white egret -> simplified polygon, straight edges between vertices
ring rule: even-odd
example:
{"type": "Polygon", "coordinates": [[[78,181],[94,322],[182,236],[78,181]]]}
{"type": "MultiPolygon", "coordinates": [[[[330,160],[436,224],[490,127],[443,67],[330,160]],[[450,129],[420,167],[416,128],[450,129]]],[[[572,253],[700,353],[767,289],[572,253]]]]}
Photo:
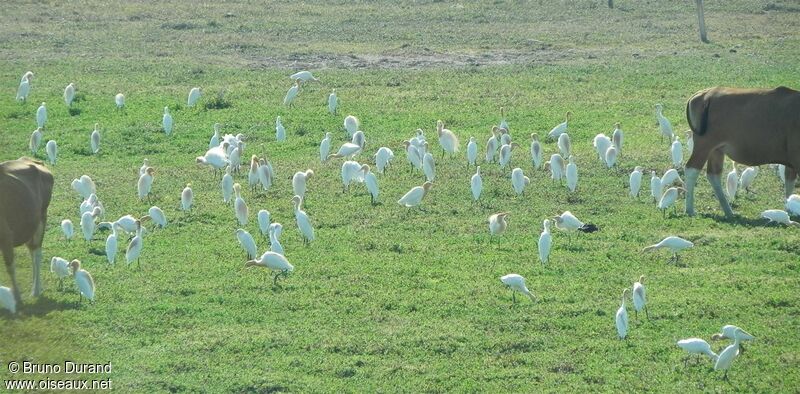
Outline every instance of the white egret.
{"type": "Polygon", "coordinates": [[[549,219],[545,219],[543,222],[543,230],[541,234],[538,241],[538,251],[540,260],[542,263],[544,265],[549,262],[549,255],[551,250],[552,242],[552,238],[551,229],[552,221],[549,219]]]}
{"type": "Polygon", "coordinates": [[[615,166],[617,161],[618,153],[616,147],[612,145],[606,150],[605,161],[607,168],[611,168],[615,166]]]}
{"type": "Polygon", "coordinates": [[[612,142],[616,148],[619,154],[620,151],[621,152],[623,141],[623,132],[620,127],[620,123],[618,122],[614,124],[615,129],[612,133],[612,142]]]}
{"type": "Polygon", "coordinates": [[[19,85],[18,90],[16,96],[16,100],[25,102],[30,92],[31,84],[31,79],[33,76],[33,72],[27,71],[23,76],[19,85]]]}
{"type": "Polygon", "coordinates": [[[209,149],[211,149],[219,146],[220,144],[221,139],[220,130],[221,126],[219,123],[215,123],[213,126],[214,133],[210,139],[209,144],[209,149]]]}
{"type": "Polygon", "coordinates": [[[677,170],[673,168],[667,170],[661,178],[661,183],[663,187],[673,186],[676,182],[681,185],[683,185],[683,180],[681,179],[677,170]]]}
{"type": "Polygon", "coordinates": [[[37,127],[41,129],[44,129],[45,124],[47,120],[47,114],[46,103],[42,102],[36,113],[37,127]]]}
{"type": "Polygon", "coordinates": [[[116,106],[118,109],[122,109],[125,105],[125,97],[123,93],[118,93],[115,97],[115,102],[116,106]]]}
{"type": "Polygon", "coordinates": [[[349,115],[344,119],[344,126],[349,138],[360,128],[360,122],[355,116],[349,115]]]}
{"type": "Polygon", "coordinates": [[[95,222],[95,218],[100,215],[101,211],[99,207],[95,207],[91,212],[86,212],[82,214],[81,218],[80,225],[84,238],[87,242],[92,240],[96,227],[95,222]]]}
{"type": "Polygon", "coordinates": [[[493,162],[496,153],[500,146],[500,140],[498,134],[500,129],[496,126],[494,126],[491,131],[491,136],[487,141],[485,155],[485,162],[489,163],[493,162]]]}
{"type": "Polygon", "coordinates": [[[237,174],[240,172],[242,160],[242,157],[244,153],[244,143],[240,141],[229,155],[228,160],[228,166],[231,167],[232,172],[237,174]]]}
{"type": "Polygon", "coordinates": [[[712,351],[710,345],[705,340],[698,338],[690,338],[677,341],[677,346],[678,346],[689,353],[684,361],[686,365],[691,354],[704,354],[708,356],[712,361],[716,362],[718,355],[712,351]]]}
{"type": "Polygon", "coordinates": [[[789,225],[796,226],[800,227],[800,223],[790,220],[789,213],[783,210],[771,209],[770,210],[766,210],[761,213],[760,216],[761,217],[769,220],[768,224],[773,222],[783,224],[789,226],[789,225]]]}
{"type": "Polygon", "coordinates": [[[537,169],[541,168],[543,156],[543,151],[536,132],[531,135],[532,140],[530,148],[531,158],[534,168],[537,169]]]}
{"type": "Polygon", "coordinates": [[[727,379],[728,368],[729,369],[733,362],[740,353],[739,349],[741,340],[740,336],[742,331],[741,329],[736,329],[733,334],[734,343],[725,348],[719,355],[715,363],[714,368],[715,371],[724,370],[724,378],[727,379]]]}
{"type": "Polygon", "coordinates": [[[48,158],[48,162],[52,165],[56,164],[58,148],[55,140],[49,140],[46,144],[46,153],[48,158]]]}
{"type": "Polygon", "coordinates": [[[55,256],[51,258],[50,271],[58,277],[59,281],[59,289],[63,289],[63,278],[71,275],[70,262],[60,257],[55,256]]]}
{"type": "Polygon", "coordinates": [[[739,181],[740,183],[740,188],[745,190],[748,193],[750,193],[750,188],[753,184],[754,180],[758,173],[758,167],[748,167],[742,171],[739,181]]]}
{"type": "Polygon", "coordinates": [[[670,149],[672,164],[674,168],[682,168],[683,154],[683,148],[678,136],[676,135],[671,145],[671,149],[670,149]]]}
{"type": "Polygon", "coordinates": [[[643,281],[644,283],[645,276],[641,275],[638,281],[634,283],[632,288],[633,302],[635,313],[638,319],[638,312],[644,309],[647,317],[649,320],[649,314],[647,310],[646,303],[646,291],[643,281]]]}
{"type": "Polygon", "coordinates": [[[341,178],[343,185],[343,193],[349,192],[349,185],[354,182],[359,183],[363,181],[363,174],[361,170],[362,166],[358,162],[352,161],[346,161],[342,164],[341,171],[341,178]]]}
{"type": "Polygon", "coordinates": [[[250,233],[243,229],[239,228],[240,229],[235,230],[235,235],[242,249],[246,252],[248,260],[257,257],[257,249],[255,241],[250,233]]]}
{"type": "Polygon", "coordinates": [[[692,154],[694,145],[693,137],[693,133],[690,129],[685,132],[686,134],[686,149],[689,156],[692,154]]]}
{"type": "Polygon", "coordinates": [[[589,232],[596,231],[596,226],[592,224],[585,224],[581,221],[569,211],[565,211],[560,215],[552,217],[557,229],[570,233],[574,231],[589,232]]]}
{"type": "Polygon", "coordinates": [[[286,137],[286,132],[285,128],[282,123],[281,118],[280,116],[277,116],[275,123],[276,137],[276,141],[280,142],[285,141],[286,137]]]}
{"type": "Polygon", "coordinates": [[[371,196],[371,202],[373,205],[376,203],[379,192],[378,182],[376,176],[372,173],[369,165],[365,164],[360,168],[363,172],[363,176],[366,187],[371,196]]]}
{"type": "Polygon", "coordinates": [[[10,288],[4,286],[0,286],[0,307],[4,308],[8,310],[13,314],[17,313],[16,312],[16,300],[10,288]]]}
{"type": "Polygon", "coordinates": [[[295,81],[299,80],[303,82],[315,81],[319,81],[319,79],[314,77],[312,73],[308,71],[303,70],[305,71],[300,71],[291,75],[290,78],[291,79],[295,81]]]}
{"type": "MultiPolygon", "coordinates": [[[[226,204],[230,203],[233,193],[233,188],[234,180],[231,174],[231,169],[230,165],[226,167],[226,171],[222,178],[221,185],[222,192],[223,198],[223,202],[226,204]]],[[[252,165],[251,161],[251,175],[249,178],[251,188],[258,183],[258,178],[257,173],[253,178],[252,165]]],[[[256,171],[258,167],[258,163],[254,155],[253,160],[255,161],[256,171]]]]}
{"type": "Polygon", "coordinates": [[[662,140],[666,137],[667,141],[669,142],[673,140],[673,131],[672,126],[669,120],[662,115],[663,107],[660,103],[655,105],[656,114],[656,118],[659,125],[662,140]]]}
{"type": "Polygon", "coordinates": [[[409,207],[419,206],[421,204],[422,200],[433,186],[432,182],[426,182],[421,186],[416,186],[410,190],[398,200],[398,204],[402,206],[409,207]]]}
{"type": "Polygon", "coordinates": [[[557,154],[552,154],[550,160],[545,163],[545,169],[549,168],[551,175],[551,179],[561,182],[562,177],[565,170],[565,164],[563,158],[560,154],[556,153],[557,154]]]}
{"type": "Polygon", "coordinates": [[[75,281],[79,291],[79,303],[81,299],[81,296],[86,298],[93,302],[95,297],[95,285],[92,277],[89,272],[81,268],[81,261],[76,259],[71,262],[70,266],[72,270],[75,281]]]}
{"type": "MultiPolygon", "coordinates": [[[[569,162],[566,167],[566,185],[570,192],[575,192],[577,186],[578,180],[578,173],[577,166],[573,157],[574,156],[569,156],[568,160],[569,162]]],[[[565,133],[561,136],[566,135],[565,133]]]]}
{"type": "Polygon", "coordinates": [[[331,132],[326,132],[324,137],[320,144],[319,149],[320,157],[320,161],[323,162],[327,161],[331,146],[331,132]]]}
{"type": "Polygon", "coordinates": [[[302,205],[303,199],[301,196],[295,195],[291,200],[294,206],[294,212],[296,221],[299,229],[302,235],[303,241],[305,245],[315,239],[313,226],[312,226],[309,218],[305,211],[302,210],[302,205]]]}
{"type": "Polygon", "coordinates": [[[96,188],[95,184],[91,178],[87,175],[82,175],[81,177],[72,181],[71,185],[73,189],[81,195],[84,199],[89,198],[90,194],[96,193],[96,188]]]}
{"type": "Polygon", "coordinates": [[[242,197],[241,192],[241,188],[240,184],[236,183],[233,186],[235,196],[234,209],[236,218],[240,226],[245,226],[248,221],[248,207],[245,201],[242,197]]]}
{"type": "Polygon", "coordinates": [[[516,303],[515,292],[520,292],[524,294],[530,298],[532,302],[535,302],[535,297],[528,289],[525,282],[525,278],[518,274],[513,273],[502,276],[500,279],[503,284],[512,290],[512,306],[516,303]]]}
{"type": "Polygon", "coordinates": [[[478,151],[478,147],[475,138],[471,136],[468,143],[466,152],[467,156],[468,166],[475,165],[477,160],[478,151]]]}
{"type": "Polygon", "coordinates": [[[351,159],[362,151],[363,148],[364,147],[353,143],[347,142],[342,144],[337,152],[328,156],[328,159],[333,158],[342,158],[351,159]]]}
{"type": "Polygon", "coordinates": [[[435,177],[435,162],[433,156],[430,152],[426,152],[424,156],[423,161],[423,171],[426,177],[427,181],[432,182],[435,177]]]}
{"type": "Polygon", "coordinates": [[[29,139],[29,147],[31,154],[35,156],[40,146],[43,135],[41,128],[36,128],[32,133],[29,139]]]}
{"type": "Polygon", "coordinates": [[[530,184],[530,179],[523,174],[523,170],[518,167],[512,170],[511,175],[511,180],[512,186],[515,192],[519,195],[524,193],[526,186],[530,184]]]}
{"type": "Polygon", "coordinates": [[[800,216],[800,195],[796,194],[792,194],[786,199],[785,206],[787,213],[797,216],[800,216]]]}
{"type": "Polygon", "coordinates": [[[510,143],[512,144],[506,144],[501,146],[500,149],[499,165],[501,169],[503,169],[510,164],[513,149],[519,145],[515,142],[510,143]]]}
{"type": "Polygon", "coordinates": [[[565,115],[565,121],[554,127],[548,134],[548,138],[555,139],[559,138],[561,134],[567,133],[568,127],[568,123],[571,118],[572,114],[569,110],[565,115]]]}
{"type": "Polygon", "coordinates": [[[299,171],[295,173],[292,179],[292,183],[294,194],[305,198],[306,186],[308,179],[312,177],[314,174],[313,170],[309,169],[305,171],[299,171]]]}
{"type": "Polygon", "coordinates": [[[390,148],[386,147],[380,147],[374,156],[375,158],[376,165],[378,172],[384,174],[387,166],[390,164],[394,157],[394,153],[390,148]]]}
{"type": "Polygon", "coordinates": [[[259,159],[258,175],[259,181],[261,185],[263,190],[266,191],[271,187],[274,174],[271,164],[262,158],[263,159],[259,159]]]}
{"type": "Polygon", "coordinates": [[[74,234],[74,227],[72,221],[69,219],[65,219],[61,221],[61,228],[66,240],[71,240],[74,234]]]}
{"type": "Polygon", "coordinates": [[[287,92],[285,96],[283,101],[283,105],[291,107],[293,102],[299,93],[301,80],[296,78],[295,83],[287,92]]]}
{"type": "Polygon", "coordinates": [[[353,134],[351,139],[351,143],[359,146],[363,149],[365,145],[365,135],[363,131],[358,130],[353,134]]]}
{"type": "Polygon", "coordinates": [[[188,107],[194,107],[200,98],[201,96],[201,91],[199,87],[195,87],[190,90],[188,97],[187,104],[188,107]]]}
{"type": "Polygon", "coordinates": [[[640,192],[642,177],[642,166],[636,166],[632,172],[629,177],[629,196],[638,198],[640,192]]]}
{"type": "Polygon", "coordinates": [[[212,167],[215,173],[230,164],[230,162],[223,148],[218,146],[210,149],[203,156],[199,156],[195,159],[198,164],[205,165],[212,167]]]}
{"type": "Polygon", "coordinates": [[[722,327],[722,328],[720,333],[716,333],[712,335],[711,339],[717,341],[715,340],[728,339],[734,339],[734,333],[739,329],[739,337],[741,341],[750,341],[755,339],[755,337],[742,329],[734,325],[726,325],[722,327]]]}
{"type": "Polygon", "coordinates": [[[273,285],[277,285],[277,278],[282,275],[287,277],[289,272],[293,272],[294,268],[283,255],[271,251],[267,251],[259,259],[250,260],[245,263],[245,267],[258,266],[263,267],[276,272],[273,279],[273,285]]]}
{"type": "Polygon", "coordinates": [[[167,220],[163,210],[156,206],[152,206],[148,211],[148,217],[160,228],[164,228],[167,224],[167,220]]]}
{"type": "Polygon", "coordinates": [[[151,167],[148,167],[143,175],[140,176],[137,185],[138,197],[140,201],[146,197],[149,199],[149,197],[154,179],[155,169],[151,167]]]}
{"type": "Polygon", "coordinates": [[[63,94],[64,101],[67,107],[70,107],[75,97],[75,93],[76,91],[74,83],[69,83],[66,87],[63,94]]]}
{"type": "Polygon", "coordinates": [[[437,131],[439,139],[439,143],[443,150],[443,157],[445,152],[451,155],[458,151],[459,147],[459,141],[457,136],[451,130],[444,128],[444,122],[438,119],[437,124],[437,131]]]}
{"type": "Polygon", "coordinates": [[[686,240],[676,236],[668,236],[657,244],[651,245],[644,248],[641,252],[647,252],[663,248],[669,249],[673,253],[673,257],[669,260],[677,262],[679,259],[678,252],[692,247],[695,245],[690,241],[686,240]]]}
{"type": "Polygon", "coordinates": [[[508,225],[507,220],[509,213],[507,212],[503,212],[490,215],[488,219],[490,235],[492,236],[499,235],[506,231],[508,225]]]}
{"type": "Polygon", "coordinates": [[[615,316],[615,320],[617,332],[620,339],[625,339],[628,329],[628,318],[627,311],[625,305],[625,298],[629,289],[625,288],[622,294],[621,305],[617,311],[615,316]]]}
{"type": "Polygon", "coordinates": [[[139,176],[145,175],[147,168],[151,167],[149,159],[145,158],[144,160],[143,158],[143,164],[139,169],[139,176]]]}
{"type": "Polygon", "coordinates": [[[561,157],[570,157],[571,143],[570,138],[568,134],[564,133],[564,134],[559,135],[557,145],[560,151],[561,157]]]}
{"type": "Polygon", "coordinates": [[[475,174],[471,178],[470,184],[472,193],[473,201],[477,202],[480,197],[482,190],[482,178],[480,172],[480,166],[477,166],[475,174]]]}
{"type": "Polygon", "coordinates": [[[269,226],[268,230],[268,234],[270,243],[270,251],[283,255],[285,254],[282,245],[279,240],[280,235],[282,231],[282,225],[279,223],[274,223],[269,226]]]}
{"type": "Polygon", "coordinates": [[[666,218],[666,210],[671,207],[674,207],[679,195],[679,190],[685,190],[677,187],[671,187],[664,192],[661,197],[657,205],[657,208],[662,211],[662,215],[666,218]]]}
{"type": "Polygon", "coordinates": [[[118,237],[118,230],[121,230],[121,228],[117,223],[113,223],[111,229],[112,227],[112,233],[107,237],[105,245],[105,249],[107,260],[110,264],[115,264],[115,257],[117,253],[118,237]]]}
{"type": "Polygon", "coordinates": [[[261,235],[264,237],[268,235],[270,225],[271,215],[269,211],[263,209],[258,211],[257,215],[257,219],[261,235]]]}
{"type": "Polygon", "coordinates": [[[134,261],[135,259],[139,267],[139,258],[143,248],[143,233],[144,227],[142,227],[140,219],[135,222],[137,228],[135,236],[131,239],[126,248],[126,261],[129,266],[134,261]]]}
{"type": "Polygon", "coordinates": [[[330,114],[335,115],[337,112],[338,102],[338,98],[336,94],[336,90],[334,89],[333,89],[328,98],[328,109],[330,114]]]}
{"type": "Polygon", "coordinates": [[[726,183],[726,190],[728,197],[728,201],[733,202],[734,201],[738,187],[738,175],[735,162],[731,160],[732,170],[727,174],[726,183]]]}
{"type": "Polygon", "coordinates": [[[99,124],[95,122],[94,129],[90,136],[90,147],[92,154],[97,154],[100,148],[100,141],[101,137],[99,131],[99,124]]]}
{"type": "Polygon", "coordinates": [[[600,161],[606,164],[606,156],[608,149],[613,143],[606,135],[601,133],[595,136],[593,140],[593,146],[597,152],[599,157],[600,161]]]}
{"type": "Polygon", "coordinates": [[[193,202],[193,192],[191,188],[191,183],[187,183],[186,187],[182,190],[181,197],[181,209],[184,211],[188,211],[191,209],[193,202]]]}
{"type": "Polygon", "coordinates": [[[162,128],[165,133],[167,136],[171,135],[173,128],[173,119],[169,111],[169,107],[165,106],[164,108],[164,112],[162,118],[162,128]]]}
{"type": "Polygon", "coordinates": [[[417,169],[421,168],[423,163],[422,161],[423,157],[419,155],[419,149],[408,141],[403,141],[404,146],[407,154],[407,161],[411,164],[412,168],[411,169],[417,168],[417,169]]]}

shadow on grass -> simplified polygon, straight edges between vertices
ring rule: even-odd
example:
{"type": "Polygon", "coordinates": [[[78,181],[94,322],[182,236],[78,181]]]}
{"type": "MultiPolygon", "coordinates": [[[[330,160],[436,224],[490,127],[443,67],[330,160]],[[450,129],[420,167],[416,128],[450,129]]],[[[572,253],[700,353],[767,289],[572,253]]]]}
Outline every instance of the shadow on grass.
{"type": "Polygon", "coordinates": [[[715,221],[719,223],[727,223],[736,226],[743,226],[749,228],[759,227],[780,226],[780,224],[767,225],[767,220],[763,218],[756,218],[746,217],[736,214],[732,218],[728,218],[723,215],[715,214],[700,214],[701,217],[710,219],[715,221]]]}

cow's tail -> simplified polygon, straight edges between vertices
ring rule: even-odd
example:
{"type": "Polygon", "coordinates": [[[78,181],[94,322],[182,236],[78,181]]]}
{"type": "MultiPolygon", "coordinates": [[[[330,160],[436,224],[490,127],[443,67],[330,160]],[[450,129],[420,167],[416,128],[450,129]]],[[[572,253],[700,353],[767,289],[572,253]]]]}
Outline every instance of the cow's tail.
{"type": "Polygon", "coordinates": [[[687,121],[693,133],[701,136],[706,133],[708,124],[708,116],[710,104],[709,88],[697,93],[688,100],[686,110],[687,121]]]}

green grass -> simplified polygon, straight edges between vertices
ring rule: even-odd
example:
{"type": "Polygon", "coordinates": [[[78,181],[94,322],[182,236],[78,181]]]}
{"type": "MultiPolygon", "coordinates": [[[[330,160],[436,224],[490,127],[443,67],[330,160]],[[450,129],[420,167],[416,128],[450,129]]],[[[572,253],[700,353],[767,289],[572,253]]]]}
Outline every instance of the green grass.
{"type": "MultiPolygon", "coordinates": [[[[405,391],[796,391],[800,385],[800,344],[798,337],[800,249],[797,230],[763,225],[759,212],[782,206],[779,181],[765,166],[757,177],[754,196],[739,196],[734,207],[740,218],[726,223],[706,181],[701,177],[697,197],[699,217],[663,216],[647,199],[629,200],[624,185],[634,165],[662,173],[669,163],[667,146],[659,142],[652,106],[661,101],[677,132],[685,130],[684,100],[707,86],[796,86],[800,23],[793,2],[738,1],[706,4],[711,45],[700,44],[689,2],[617,2],[616,10],[607,10],[603,1],[419,3],[221,3],[198,7],[184,2],[111,6],[86,1],[73,3],[8,4],[0,22],[0,161],[24,156],[39,102],[48,102],[49,118],[44,140],[57,139],[60,150],[43,254],[81,259],[98,284],[96,304],[77,306],[73,286],[60,293],[51,273],[44,272],[46,292],[39,300],[30,298],[30,258],[17,248],[18,278],[24,297],[17,317],[0,311],[0,360],[112,362],[114,388],[136,392],[405,391]],[[215,121],[228,133],[248,135],[246,153],[270,157],[280,179],[266,195],[244,192],[251,212],[266,208],[285,228],[281,241],[296,272],[276,288],[265,271],[244,268],[244,257],[234,238],[236,223],[232,208],[222,205],[219,181],[193,161],[205,152],[215,121]],[[110,221],[125,214],[144,215],[151,205],[162,207],[170,221],[168,228],[147,232],[140,268],[105,263],[103,232],[88,245],[80,238],[65,243],[57,223],[67,217],[77,224],[79,199],[68,184],[84,173],[93,177],[110,221]],[[380,179],[380,204],[372,207],[363,186],[342,195],[338,161],[319,164],[317,147],[326,130],[334,133],[336,147],[343,142],[342,119],[347,113],[360,117],[370,155],[383,145],[395,150],[394,166],[380,179]],[[513,136],[522,146],[512,157],[533,181],[524,197],[513,197],[510,182],[493,164],[483,166],[486,207],[470,204],[469,177],[462,154],[471,135],[483,146],[504,105],[513,136]],[[437,158],[437,179],[422,212],[404,210],[394,202],[424,177],[409,173],[401,143],[421,127],[435,147],[435,120],[442,119],[462,140],[459,158],[437,158]],[[574,198],[528,164],[529,133],[546,133],[570,109],[575,115],[569,128],[581,175],[574,198]],[[725,324],[737,324],[758,337],[735,363],[726,382],[706,362],[685,368],[676,340],[695,336],[707,338],[725,324]],[[536,244],[543,219],[566,210],[600,227],[598,233],[567,237],[555,232],[551,265],[539,265],[536,244]],[[613,322],[621,291],[643,274],[647,276],[650,320],[632,318],[627,340],[617,340],[613,322]],[[305,208],[316,228],[317,240],[304,248],[292,216],[290,176],[307,168],[314,169],[305,208]],[[618,120],[627,134],[618,171],[602,169],[590,145],[595,133],[609,133],[618,120]],[[640,249],[674,233],[697,244],[681,256],[685,266],[668,265],[666,251],[644,256],[640,249]],[[498,278],[510,272],[522,274],[539,300],[510,309],[511,297],[498,278]],[[323,82],[305,86],[292,110],[280,105],[296,68],[310,68],[323,82]],[[136,200],[137,170],[146,156],[157,170],[153,205],[136,200]],[[497,241],[489,241],[487,217],[498,211],[511,211],[509,231],[497,241]],[[29,103],[12,101],[20,76],[29,69],[35,72],[29,103]],[[189,216],[179,211],[180,192],[188,181],[195,191],[196,208],[189,216]],[[60,96],[68,82],[75,82],[80,92],[71,116],[60,96]],[[159,131],[163,106],[169,106],[176,124],[171,138],[159,131]],[[88,156],[89,136],[96,121],[102,134],[100,155],[88,156]],[[186,94],[195,85],[205,92],[199,108],[185,108],[186,94]],[[329,116],[325,104],[332,87],[341,99],[340,116],[329,116]],[[275,143],[274,120],[280,114],[287,129],[287,142],[275,143]],[[204,108],[224,88],[229,108],[204,108]],[[117,112],[112,97],[125,92],[127,109],[117,112]]],[[[254,213],[246,230],[258,234],[254,213]]],[[[544,148],[548,155],[558,149],[549,141],[544,148]]],[[[3,365],[0,379],[12,377],[3,365]]]]}

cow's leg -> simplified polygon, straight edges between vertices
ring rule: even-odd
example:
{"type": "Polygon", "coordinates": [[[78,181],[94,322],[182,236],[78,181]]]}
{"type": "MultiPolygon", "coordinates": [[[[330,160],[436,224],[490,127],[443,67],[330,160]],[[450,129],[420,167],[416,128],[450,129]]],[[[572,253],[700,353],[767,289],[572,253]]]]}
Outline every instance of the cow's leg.
{"type": "Polygon", "coordinates": [[[724,154],[722,149],[718,148],[711,151],[708,159],[707,172],[707,177],[726,217],[730,219],[733,215],[733,212],[726,197],[722,187],[721,179],[724,163],[724,154]]]}
{"type": "Polygon", "coordinates": [[[37,297],[42,294],[43,289],[41,279],[42,248],[42,244],[44,233],[44,224],[42,221],[37,228],[31,240],[27,245],[30,253],[33,266],[32,295],[33,297],[37,297]]]}
{"type": "Polygon", "coordinates": [[[785,185],[784,183],[785,191],[785,198],[788,198],[794,191],[797,175],[798,175],[796,170],[789,166],[785,166],[784,174],[785,176],[785,185]]]}
{"type": "Polygon", "coordinates": [[[15,272],[14,253],[13,247],[10,245],[2,245],[0,248],[2,248],[2,252],[8,274],[11,281],[11,286],[15,300],[16,300],[17,304],[21,304],[21,298],[20,294],[18,290],[15,272]]]}
{"type": "Polygon", "coordinates": [[[695,216],[694,203],[694,191],[698,177],[703,166],[707,161],[710,149],[704,146],[703,146],[702,142],[695,146],[685,168],[686,184],[686,212],[688,216],[695,216]]]}

